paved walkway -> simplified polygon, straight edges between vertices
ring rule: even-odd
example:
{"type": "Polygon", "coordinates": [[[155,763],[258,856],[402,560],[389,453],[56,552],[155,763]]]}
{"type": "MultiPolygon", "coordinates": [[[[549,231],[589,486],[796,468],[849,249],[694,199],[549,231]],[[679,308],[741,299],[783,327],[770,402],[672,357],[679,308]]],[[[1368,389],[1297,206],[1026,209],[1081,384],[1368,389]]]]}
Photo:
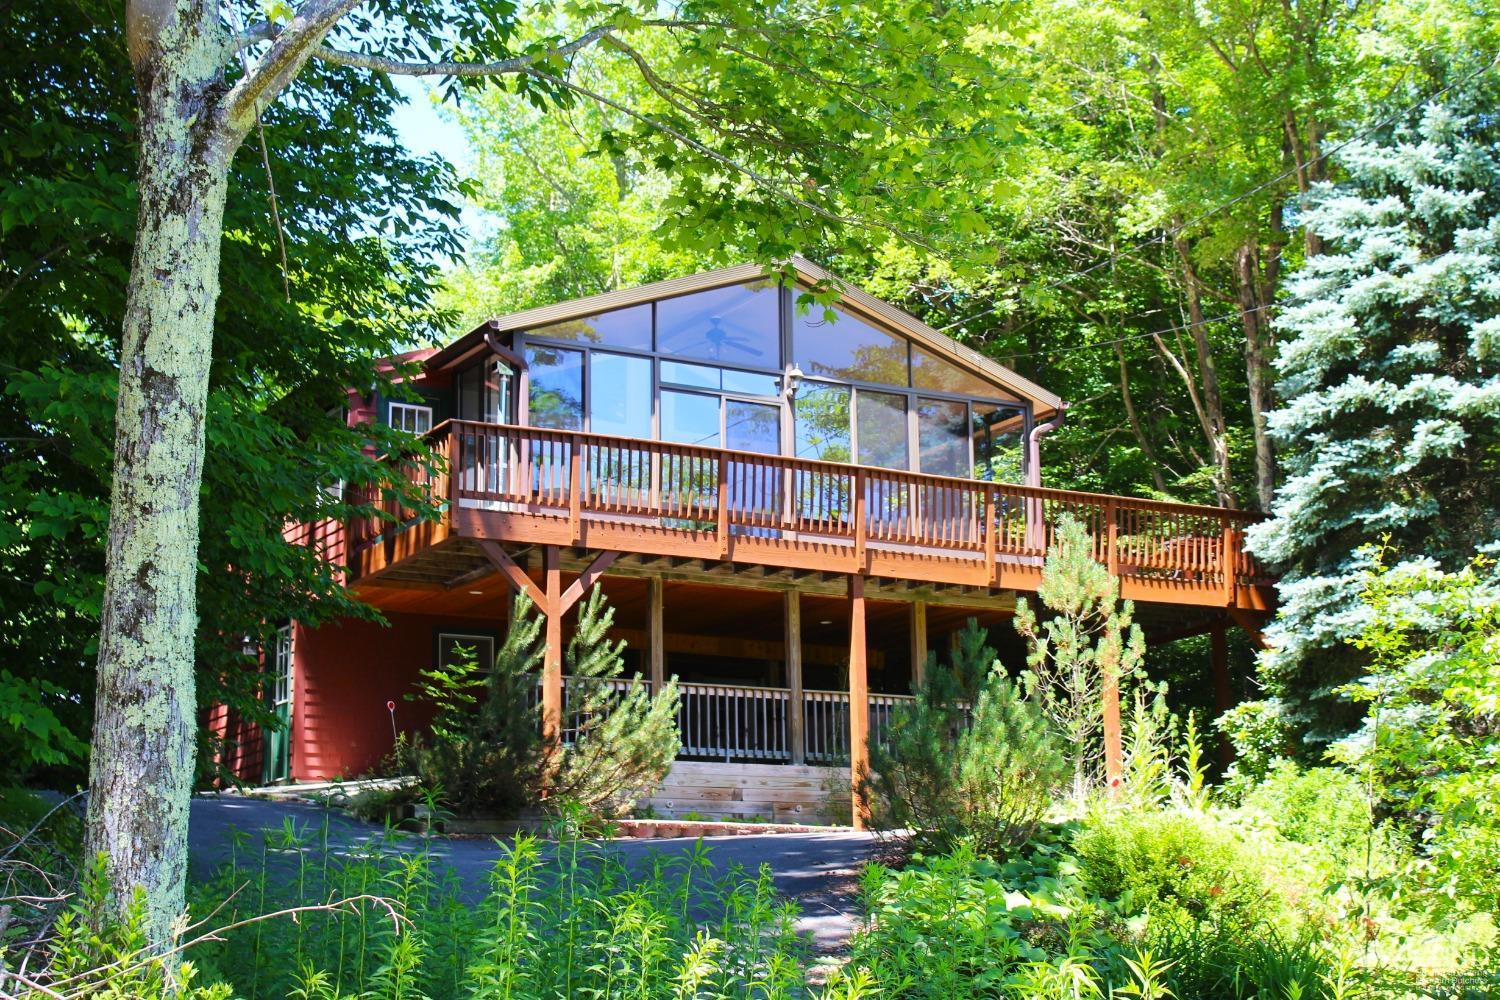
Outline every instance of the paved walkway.
{"type": "MultiPolygon", "coordinates": [[[[858,866],[875,855],[880,845],[871,834],[848,832],[704,838],[720,870],[737,863],[753,873],[763,863],[771,865],[777,889],[800,904],[803,915],[798,924],[820,953],[841,949],[854,929],[858,866]]],[[[202,876],[228,857],[231,829],[246,833],[282,829],[287,819],[308,830],[317,829],[326,818],[330,825],[330,849],[345,849],[384,835],[381,828],[308,804],[262,800],[233,795],[206,795],[193,799],[189,840],[194,871],[202,876]]],[[[484,892],[486,877],[499,852],[492,839],[435,839],[432,843],[435,856],[477,897],[484,892]]],[[[615,845],[628,859],[643,859],[653,853],[687,851],[697,842],[691,838],[617,841],[615,845]]]]}

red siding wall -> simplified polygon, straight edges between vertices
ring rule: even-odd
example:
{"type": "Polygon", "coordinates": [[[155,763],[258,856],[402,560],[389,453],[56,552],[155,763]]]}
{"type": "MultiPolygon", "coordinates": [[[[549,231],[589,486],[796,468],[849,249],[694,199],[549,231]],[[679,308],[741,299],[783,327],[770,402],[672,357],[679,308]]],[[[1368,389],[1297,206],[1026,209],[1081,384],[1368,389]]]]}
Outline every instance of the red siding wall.
{"type": "Polygon", "coordinates": [[[294,681],[292,777],[301,782],[357,777],[372,770],[393,747],[392,726],[386,703],[394,701],[398,731],[422,733],[431,722],[431,708],[405,698],[415,690],[419,672],[434,663],[437,632],[470,630],[488,635],[504,625],[499,621],[388,613],[389,627],[350,620],[316,629],[297,626],[294,641],[294,681]]]}
{"type": "Polygon", "coordinates": [[[219,751],[219,766],[240,780],[251,785],[260,785],[263,775],[263,736],[259,727],[251,724],[225,705],[215,705],[206,712],[205,726],[222,742],[219,751]]]}

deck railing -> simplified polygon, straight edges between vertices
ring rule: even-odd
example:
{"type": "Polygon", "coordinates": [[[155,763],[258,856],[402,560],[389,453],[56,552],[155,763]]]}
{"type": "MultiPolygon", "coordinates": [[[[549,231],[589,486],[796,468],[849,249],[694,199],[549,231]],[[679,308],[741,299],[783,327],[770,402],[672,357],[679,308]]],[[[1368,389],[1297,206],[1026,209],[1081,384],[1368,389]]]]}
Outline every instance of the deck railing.
{"type": "MultiPolygon", "coordinates": [[[[449,471],[435,477],[418,470],[451,504],[565,517],[576,527],[582,519],[610,519],[717,534],[836,542],[849,545],[860,559],[867,546],[943,553],[996,563],[1033,563],[1044,556],[1053,528],[1065,514],[1081,522],[1094,538],[1095,558],[1121,577],[1168,579],[1224,588],[1265,582],[1265,575],[1242,546],[1243,530],[1257,515],[1242,511],[957,478],[579,432],[449,420],[429,436],[435,448],[448,456],[449,471]]],[[[381,532],[379,516],[354,527],[353,548],[381,532]]],[[[385,531],[400,512],[384,514],[385,531]]]]}
{"type": "MultiPolygon", "coordinates": [[[[678,725],[682,758],[735,762],[789,762],[795,759],[791,734],[791,692],[784,688],[689,682],[679,682],[678,725]]],[[[849,693],[806,689],[803,693],[804,743],[801,759],[814,764],[848,763],[849,757],[849,693]]],[[[873,694],[869,696],[870,740],[881,744],[889,731],[895,707],[914,700],[911,695],[873,694]]],[[[580,681],[565,676],[562,739],[566,745],[576,739],[578,723],[574,708],[580,681]]],[[[614,691],[624,694],[634,681],[621,679],[606,682],[614,691]]],[[[528,702],[533,709],[540,703],[540,679],[528,702]]]]}

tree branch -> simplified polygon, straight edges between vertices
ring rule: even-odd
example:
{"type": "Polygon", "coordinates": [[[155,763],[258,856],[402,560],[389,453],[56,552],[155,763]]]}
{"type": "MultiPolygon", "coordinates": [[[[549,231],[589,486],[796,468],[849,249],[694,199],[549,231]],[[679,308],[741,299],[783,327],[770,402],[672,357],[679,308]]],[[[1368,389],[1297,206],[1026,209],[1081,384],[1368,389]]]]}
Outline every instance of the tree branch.
{"type": "Polygon", "coordinates": [[[930,245],[913,234],[893,225],[843,215],[784,190],[771,178],[740,163],[675,128],[650,116],[636,111],[597,92],[566,79],[533,68],[525,71],[533,76],[569,90],[623,114],[674,139],[681,144],[718,163],[750,181],[757,187],[815,215],[836,223],[884,230],[918,246],[930,249],[930,245]]]}
{"type": "Polygon", "coordinates": [[[306,0],[288,24],[276,31],[271,47],[261,60],[236,83],[223,100],[220,113],[222,126],[236,138],[243,136],[258,118],[259,114],[296,75],[338,20],[364,0],[306,0]]]}
{"type": "Polygon", "coordinates": [[[613,28],[600,25],[572,41],[556,47],[503,60],[488,62],[459,62],[455,61],[411,62],[323,47],[317,49],[311,54],[318,59],[336,64],[394,75],[415,76],[482,77],[523,73],[538,63],[554,58],[570,55],[592,45],[611,34],[613,28]]]}

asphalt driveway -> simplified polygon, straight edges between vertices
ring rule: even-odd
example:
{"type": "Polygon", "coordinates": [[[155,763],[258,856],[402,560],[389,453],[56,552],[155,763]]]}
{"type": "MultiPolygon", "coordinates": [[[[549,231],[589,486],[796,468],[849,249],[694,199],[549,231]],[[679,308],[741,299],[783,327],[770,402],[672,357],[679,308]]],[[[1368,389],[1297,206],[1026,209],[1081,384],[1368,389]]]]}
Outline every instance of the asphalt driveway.
{"type": "MultiPolygon", "coordinates": [[[[880,845],[870,833],[826,832],[704,838],[720,871],[737,864],[752,872],[764,864],[770,864],[777,889],[800,904],[803,916],[797,924],[820,952],[836,951],[844,945],[855,927],[856,879],[859,866],[874,857],[880,845]]],[[[193,871],[204,876],[229,856],[233,831],[257,836],[262,831],[280,831],[288,821],[307,831],[317,830],[326,819],[329,824],[329,850],[343,851],[384,836],[382,828],[309,804],[256,799],[235,795],[206,795],[193,799],[189,835],[193,871]]],[[[475,898],[484,893],[488,872],[500,853],[493,839],[433,839],[430,849],[440,863],[453,871],[475,898]]],[[[683,852],[698,842],[690,838],[617,841],[614,846],[629,860],[644,860],[654,853],[683,852]]]]}

